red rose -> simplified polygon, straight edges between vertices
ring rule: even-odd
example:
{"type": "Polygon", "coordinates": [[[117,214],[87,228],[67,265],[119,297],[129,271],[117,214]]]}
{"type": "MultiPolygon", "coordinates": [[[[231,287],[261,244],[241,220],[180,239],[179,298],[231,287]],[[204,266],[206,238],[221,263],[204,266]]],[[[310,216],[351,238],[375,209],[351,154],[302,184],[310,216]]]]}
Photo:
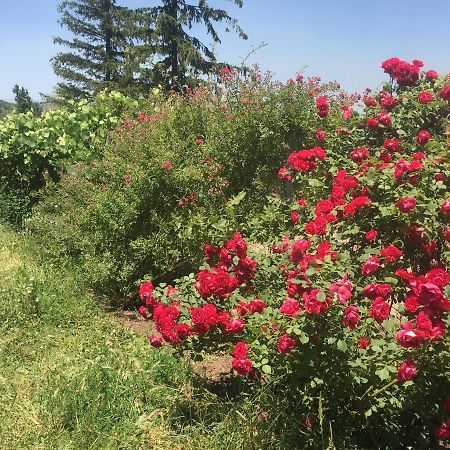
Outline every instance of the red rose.
{"type": "Polygon", "coordinates": [[[433,81],[438,78],[438,74],[437,72],[433,70],[428,70],[430,71],[425,72],[425,76],[427,80],[432,81],[433,81]]]}
{"type": "Polygon", "coordinates": [[[244,320],[235,318],[233,318],[224,326],[224,330],[228,333],[233,334],[239,333],[244,330],[245,324],[244,320]]]}
{"type": "Polygon", "coordinates": [[[235,358],[242,359],[246,358],[248,353],[248,346],[245,342],[239,341],[238,341],[235,346],[234,348],[233,355],[235,358]]]}
{"type": "Polygon", "coordinates": [[[283,354],[289,354],[297,345],[297,340],[290,338],[287,334],[283,334],[281,338],[279,340],[277,345],[278,349],[279,352],[283,354]]]}
{"type": "Polygon", "coordinates": [[[322,118],[327,116],[329,111],[330,106],[329,105],[327,101],[327,97],[326,96],[322,96],[318,98],[317,97],[316,104],[318,116],[322,118]]]}
{"type": "Polygon", "coordinates": [[[378,234],[379,233],[375,230],[374,229],[370,230],[366,233],[365,238],[368,241],[372,241],[376,239],[378,234]]]}
{"type": "Polygon", "coordinates": [[[398,260],[403,256],[403,252],[395,246],[391,245],[390,245],[385,248],[381,250],[380,251],[380,255],[384,258],[386,262],[394,262],[398,260]]]}
{"type": "Polygon", "coordinates": [[[199,145],[203,143],[204,141],[204,139],[200,138],[196,138],[195,141],[196,144],[199,145]]]}
{"type": "Polygon", "coordinates": [[[432,93],[428,91],[421,91],[418,95],[418,99],[420,103],[425,104],[426,104],[433,101],[434,99],[434,97],[432,93]]]}
{"type": "Polygon", "coordinates": [[[374,273],[380,266],[380,262],[379,258],[375,256],[372,256],[367,259],[367,261],[363,263],[361,270],[362,275],[366,275],[368,276],[374,273]]]}
{"type": "Polygon", "coordinates": [[[402,330],[396,333],[396,338],[399,343],[402,347],[409,348],[413,348],[419,346],[423,340],[423,336],[421,332],[412,328],[411,322],[407,322],[402,325],[402,330]]]}
{"type": "Polygon", "coordinates": [[[292,211],[291,214],[291,220],[294,224],[298,223],[299,219],[299,213],[296,211],[292,211]]]}
{"type": "Polygon", "coordinates": [[[398,370],[397,375],[397,380],[401,381],[402,382],[409,381],[413,380],[417,373],[417,369],[416,365],[411,358],[407,361],[403,363],[398,370]]]}
{"type": "Polygon", "coordinates": [[[425,130],[421,130],[417,136],[416,137],[416,142],[421,146],[423,146],[430,140],[431,136],[429,132],[425,130]]]}
{"type": "Polygon", "coordinates": [[[380,100],[379,102],[381,106],[387,110],[392,110],[398,103],[398,101],[392,96],[388,93],[383,91],[380,95],[380,100]]]}
{"type": "Polygon", "coordinates": [[[343,325],[348,327],[350,330],[354,330],[357,324],[360,320],[360,316],[358,313],[358,308],[355,306],[349,306],[344,309],[344,312],[343,325]]]}
{"type": "Polygon", "coordinates": [[[398,152],[400,148],[399,145],[399,141],[395,139],[386,139],[384,142],[384,148],[389,151],[394,152],[398,152]]]}
{"type": "Polygon", "coordinates": [[[450,276],[446,270],[442,268],[432,268],[425,276],[426,280],[442,288],[449,284],[450,280],[450,276]]]}
{"type": "Polygon", "coordinates": [[[280,313],[284,314],[291,317],[296,317],[301,311],[302,310],[298,301],[297,300],[288,298],[283,303],[279,309],[280,313]]]}
{"type": "Polygon", "coordinates": [[[444,235],[444,239],[447,241],[450,241],[450,228],[447,228],[444,232],[443,237],[444,235]]]}
{"type": "Polygon", "coordinates": [[[172,168],[172,163],[171,165],[170,161],[166,161],[162,164],[161,169],[170,171],[172,168]]]}
{"type": "Polygon", "coordinates": [[[404,304],[405,310],[410,314],[412,314],[418,309],[420,305],[417,300],[417,297],[413,295],[410,295],[405,299],[404,304]]]}
{"type": "Polygon", "coordinates": [[[139,290],[139,297],[143,300],[148,298],[151,297],[153,292],[154,288],[153,284],[150,282],[148,281],[141,284],[139,290]]]}
{"type": "Polygon", "coordinates": [[[232,361],[232,369],[236,371],[238,374],[243,375],[248,375],[252,372],[253,368],[253,366],[252,361],[246,358],[239,359],[235,358],[232,361]]]}
{"type": "Polygon", "coordinates": [[[445,422],[437,429],[435,433],[437,438],[440,440],[446,440],[450,439],[450,419],[445,422]]]}
{"type": "Polygon", "coordinates": [[[358,348],[365,349],[370,343],[370,339],[369,339],[366,337],[361,337],[358,341],[358,345],[357,343],[358,348]]]}
{"type": "Polygon", "coordinates": [[[361,162],[369,158],[369,153],[367,149],[365,148],[358,148],[352,151],[351,151],[349,155],[351,160],[355,162],[361,162]]]}
{"type": "Polygon", "coordinates": [[[326,140],[326,132],[322,130],[318,129],[317,131],[316,129],[315,135],[318,140],[321,141],[321,142],[326,140]]]}
{"type": "Polygon", "coordinates": [[[153,336],[148,336],[148,340],[150,345],[154,347],[161,347],[163,343],[163,339],[162,338],[158,336],[152,335],[153,336]]]}
{"type": "Polygon", "coordinates": [[[440,96],[443,100],[450,101],[450,85],[448,85],[444,87],[439,91],[440,96]]]}
{"type": "Polygon", "coordinates": [[[305,252],[310,248],[311,244],[312,243],[308,240],[302,239],[303,240],[296,241],[292,244],[291,251],[289,259],[294,263],[292,264],[298,264],[302,258],[304,253],[305,252]]]}
{"type": "Polygon", "coordinates": [[[410,213],[415,208],[416,204],[416,198],[412,197],[404,197],[399,199],[396,203],[397,208],[402,212],[405,213],[410,213]]]}
{"type": "Polygon", "coordinates": [[[367,120],[367,122],[366,124],[368,129],[373,130],[377,129],[379,125],[379,123],[375,118],[371,117],[367,120]]]}
{"type": "Polygon", "coordinates": [[[450,215],[450,198],[449,198],[441,205],[440,210],[440,211],[446,215],[450,215]]]}
{"type": "Polygon", "coordinates": [[[377,297],[372,303],[371,307],[370,316],[370,317],[374,319],[379,323],[380,323],[389,318],[390,312],[390,307],[389,303],[386,302],[383,297],[377,297]]]}
{"type": "Polygon", "coordinates": [[[391,123],[391,118],[388,112],[384,110],[382,110],[378,115],[378,122],[385,126],[389,126],[391,123]]]}
{"type": "Polygon", "coordinates": [[[291,182],[292,180],[292,176],[290,175],[288,170],[286,166],[282,166],[278,171],[278,178],[282,179],[280,180],[291,182]]]}

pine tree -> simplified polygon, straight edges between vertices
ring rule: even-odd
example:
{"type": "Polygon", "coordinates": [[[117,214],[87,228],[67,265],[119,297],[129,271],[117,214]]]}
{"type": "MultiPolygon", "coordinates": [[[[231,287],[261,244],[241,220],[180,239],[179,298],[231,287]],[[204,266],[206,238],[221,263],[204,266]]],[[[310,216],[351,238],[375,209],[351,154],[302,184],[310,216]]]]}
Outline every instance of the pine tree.
{"type": "Polygon", "coordinates": [[[65,80],[57,85],[57,95],[63,98],[79,98],[88,97],[103,89],[115,89],[125,91],[129,93],[142,88],[143,79],[139,79],[142,60],[149,57],[147,46],[141,47],[132,43],[137,33],[143,32],[136,29],[132,11],[125,7],[117,6],[115,0],[63,0],[59,6],[60,17],[59,23],[73,33],[74,38],[69,40],[58,37],[54,38],[55,43],[68,47],[69,51],[57,54],[52,61],[55,73],[65,80]],[[147,53],[144,58],[144,49],[147,53]]]}
{"type": "MultiPolygon", "coordinates": [[[[247,39],[246,35],[235,20],[224,10],[209,6],[206,0],[198,0],[198,4],[194,5],[185,0],[162,0],[162,6],[143,8],[139,8],[136,12],[147,18],[147,24],[150,30],[154,52],[159,59],[156,63],[153,72],[154,79],[159,75],[159,81],[170,87],[185,85],[190,76],[196,76],[210,72],[218,63],[211,48],[196,37],[189,34],[186,30],[190,30],[194,24],[202,24],[206,29],[207,34],[211,36],[213,43],[222,43],[215,28],[216,23],[224,22],[238,33],[241,38],[247,39]]],[[[229,0],[242,8],[243,0],[229,0]]]]}
{"type": "Polygon", "coordinates": [[[17,112],[21,113],[25,113],[31,110],[35,115],[39,115],[41,112],[41,106],[37,103],[33,102],[29,94],[28,90],[23,87],[19,87],[16,83],[13,88],[13,92],[15,95],[15,108],[17,112]]]}

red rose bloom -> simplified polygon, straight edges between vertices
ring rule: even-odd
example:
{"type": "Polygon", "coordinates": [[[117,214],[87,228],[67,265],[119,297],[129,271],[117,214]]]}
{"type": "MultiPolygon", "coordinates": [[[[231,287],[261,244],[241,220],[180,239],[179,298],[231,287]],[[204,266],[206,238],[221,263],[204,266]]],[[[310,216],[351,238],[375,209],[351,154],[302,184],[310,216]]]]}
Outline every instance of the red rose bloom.
{"type": "Polygon", "coordinates": [[[430,71],[425,72],[425,78],[430,81],[433,81],[438,78],[438,74],[437,72],[433,70],[428,70],[430,71]]]}
{"type": "Polygon", "coordinates": [[[425,130],[421,130],[417,136],[416,137],[416,142],[421,146],[423,146],[430,140],[431,136],[429,132],[425,130]]]}
{"type": "Polygon", "coordinates": [[[426,104],[432,102],[434,99],[434,97],[432,93],[428,91],[421,91],[418,95],[418,99],[421,104],[426,104]]]}
{"type": "Polygon", "coordinates": [[[407,361],[403,363],[398,370],[397,375],[397,380],[401,381],[402,382],[409,381],[413,380],[417,373],[417,369],[416,365],[411,358],[407,361]]]}
{"type": "Polygon", "coordinates": [[[359,163],[369,158],[369,153],[367,149],[365,148],[358,148],[352,151],[351,151],[349,155],[351,160],[355,162],[359,163]]]}
{"type": "Polygon", "coordinates": [[[377,297],[372,303],[371,307],[370,316],[371,318],[375,319],[378,323],[382,323],[385,320],[389,318],[390,312],[390,305],[381,297],[377,297]]]}
{"type": "Polygon", "coordinates": [[[291,251],[289,258],[293,264],[298,264],[302,258],[304,253],[305,252],[310,248],[311,244],[312,243],[308,240],[302,239],[303,240],[296,241],[292,244],[291,251]]]}
{"type": "Polygon", "coordinates": [[[425,276],[426,280],[442,288],[448,285],[450,281],[450,276],[446,270],[442,268],[432,268],[425,276]]]}
{"type": "Polygon", "coordinates": [[[358,348],[365,349],[370,343],[370,339],[369,339],[366,337],[361,337],[358,341],[358,345],[357,343],[358,348]]]}
{"type": "Polygon", "coordinates": [[[360,320],[360,316],[358,313],[358,308],[355,306],[349,306],[344,309],[344,312],[343,325],[348,327],[350,330],[354,330],[357,324],[360,320]]]}
{"type": "Polygon", "coordinates": [[[326,132],[322,130],[318,129],[317,131],[316,129],[315,135],[318,140],[322,142],[326,140],[326,132]]]}
{"type": "Polygon", "coordinates": [[[380,262],[379,258],[375,256],[370,256],[367,261],[363,263],[361,270],[362,275],[364,275],[368,276],[374,273],[380,266],[380,262]]]}
{"type": "Polygon", "coordinates": [[[397,208],[402,212],[405,213],[410,213],[415,208],[416,204],[416,199],[413,197],[404,197],[399,199],[396,203],[397,208]]]}
{"type": "Polygon", "coordinates": [[[296,211],[292,211],[291,214],[291,220],[294,224],[298,223],[299,219],[299,213],[296,211]]]}
{"type": "Polygon", "coordinates": [[[407,322],[402,325],[402,330],[396,333],[396,338],[400,345],[405,348],[413,348],[419,346],[423,340],[423,336],[421,331],[412,328],[411,322],[407,322]]]}
{"type": "Polygon", "coordinates": [[[450,198],[449,198],[441,205],[440,210],[441,212],[446,215],[450,215],[450,198]]]}
{"type": "Polygon", "coordinates": [[[372,229],[373,230],[370,230],[366,233],[365,238],[368,241],[372,241],[376,239],[378,234],[378,232],[377,231],[372,229]]]}
{"type": "Polygon", "coordinates": [[[403,252],[395,246],[391,245],[390,245],[385,248],[381,250],[380,251],[380,255],[384,258],[386,262],[394,262],[398,260],[403,256],[403,252]]]}
{"type": "Polygon", "coordinates": [[[440,426],[435,432],[437,439],[442,440],[446,440],[450,439],[450,419],[449,419],[440,426]]]}
{"type": "Polygon", "coordinates": [[[391,123],[391,117],[387,111],[383,110],[378,114],[378,122],[385,126],[389,126],[391,123]]]}
{"type": "Polygon", "coordinates": [[[450,228],[447,228],[444,232],[443,237],[444,235],[444,239],[447,241],[450,241],[450,228]]]}
{"type": "Polygon", "coordinates": [[[291,317],[296,317],[302,310],[298,301],[297,300],[288,298],[284,301],[282,305],[279,309],[280,313],[284,314],[291,317]]]}
{"type": "Polygon", "coordinates": [[[412,314],[418,309],[420,305],[417,300],[417,297],[413,295],[410,295],[405,299],[404,304],[405,310],[410,314],[412,314]]]}
{"type": "Polygon", "coordinates": [[[447,85],[441,89],[439,93],[441,98],[446,101],[450,101],[450,85],[447,85]]]}
{"type": "Polygon", "coordinates": [[[252,372],[253,368],[253,364],[251,360],[244,358],[239,359],[237,358],[233,358],[232,363],[232,369],[236,371],[238,374],[243,375],[248,375],[252,372]]]}
{"type": "Polygon", "coordinates": [[[283,334],[281,338],[279,340],[277,345],[278,349],[279,352],[283,354],[289,354],[297,345],[297,340],[290,338],[287,334],[283,334]]]}
{"type": "Polygon", "coordinates": [[[282,166],[278,171],[278,178],[284,181],[286,181],[291,182],[293,178],[292,177],[289,172],[286,166],[282,166]]]}
{"type": "Polygon", "coordinates": [[[379,125],[379,123],[375,118],[371,117],[367,120],[367,121],[366,125],[368,129],[373,130],[377,129],[379,125]]]}
{"type": "Polygon", "coordinates": [[[162,346],[163,342],[163,340],[161,337],[153,335],[147,337],[150,345],[157,348],[162,346]]]}
{"type": "Polygon", "coordinates": [[[384,148],[389,151],[392,152],[398,152],[400,149],[399,145],[399,141],[395,139],[386,139],[384,142],[384,148]]]}
{"type": "Polygon", "coordinates": [[[323,118],[327,116],[329,112],[330,107],[327,101],[327,97],[326,96],[322,96],[318,98],[317,98],[316,102],[317,112],[319,116],[319,117],[323,118]]]}

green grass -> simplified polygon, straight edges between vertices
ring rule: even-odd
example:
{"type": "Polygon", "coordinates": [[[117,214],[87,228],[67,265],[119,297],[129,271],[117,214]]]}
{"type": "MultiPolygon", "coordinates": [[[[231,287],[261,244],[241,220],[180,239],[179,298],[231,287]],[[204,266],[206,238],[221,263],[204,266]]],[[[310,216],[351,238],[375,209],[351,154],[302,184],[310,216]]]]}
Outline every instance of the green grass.
{"type": "Polygon", "coordinates": [[[191,379],[185,363],[174,358],[169,352],[154,350],[149,347],[144,336],[138,336],[124,329],[107,313],[102,310],[95,298],[86,291],[73,273],[68,268],[49,266],[39,260],[38,248],[31,240],[0,227],[0,449],[135,449],[212,448],[203,424],[195,425],[189,419],[190,403],[193,399],[191,379]]]}
{"type": "Polygon", "coordinates": [[[193,376],[185,359],[174,356],[169,349],[152,349],[144,336],[126,330],[112,314],[102,309],[101,302],[83,286],[82,277],[69,267],[51,265],[41,259],[39,245],[30,238],[0,226],[0,450],[23,449],[62,449],[66,450],[103,449],[156,449],[205,450],[290,448],[277,444],[276,431],[260,421],[255,401],[241,384],[232,384],[230,389],[193,376]]]}

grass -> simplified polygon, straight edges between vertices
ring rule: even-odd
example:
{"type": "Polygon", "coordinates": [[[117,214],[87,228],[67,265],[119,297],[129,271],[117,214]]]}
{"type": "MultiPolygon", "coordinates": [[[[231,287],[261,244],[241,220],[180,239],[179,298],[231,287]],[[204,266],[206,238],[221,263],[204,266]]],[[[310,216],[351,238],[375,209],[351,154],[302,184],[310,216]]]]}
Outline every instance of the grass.
{"type": "Polygon", "coordinates": [[[169,350],[151,349],[145,336],[126,329],[113,314],[102,309],[101,304],[83,285],[82,278],[70,267],[52,265],[41,259],[39,245],[30,238],[0,226],[0,450],[23,449],[62,449],[67,450],[104,449],[207,450],[291,448],[280,444],[276,436],[277,431],[259,418],[268,413],[258,408],[258,401],[243,386],[232,382],[229,387],[194,377],[184,359],[176,358],[169,350]]]}
{"type": "Polygon", "coordinates": [[[214,448],[202,425],[191,425],[183,408],[193,400],[191,379],[185,363],[174,358],[170,353],[149,348],[145,338],[127,331],[99,306],[96,300],[68,268],[50,266],[39,260],[38,246],[26,237],[17,235],[5,228],[0,229],[0,449],[135,449],[214,448]]]}

